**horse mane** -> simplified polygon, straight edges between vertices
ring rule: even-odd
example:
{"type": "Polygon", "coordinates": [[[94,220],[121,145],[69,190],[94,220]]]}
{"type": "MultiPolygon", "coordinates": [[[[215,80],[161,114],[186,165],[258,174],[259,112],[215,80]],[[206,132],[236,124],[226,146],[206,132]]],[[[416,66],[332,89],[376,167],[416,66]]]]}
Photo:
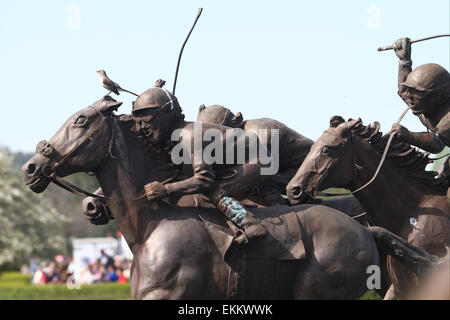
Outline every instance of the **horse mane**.
{"type": "MultiPolygon", "coordinates": [[[[432,162],[429,158],[429,153],[412,146],[406,142],[402,141],[395,136],[390,145],[386,158],[395,166],[399,173],[418,185],[422,192],[427,192],[431,191],[433,192],[445,194],[448,186],[447,179],[443,176],[437,177],[438,173],[434,171],[429,171],[425,170],[426,166],[432,162]]],[[[352,129],[352,133],[369,143],[376,152],[382,155],[389,139],[389,134],[383,135],[380,131],[380,126],[379,122],[375,122],[367,126],[361,124],[352,129]]]]}

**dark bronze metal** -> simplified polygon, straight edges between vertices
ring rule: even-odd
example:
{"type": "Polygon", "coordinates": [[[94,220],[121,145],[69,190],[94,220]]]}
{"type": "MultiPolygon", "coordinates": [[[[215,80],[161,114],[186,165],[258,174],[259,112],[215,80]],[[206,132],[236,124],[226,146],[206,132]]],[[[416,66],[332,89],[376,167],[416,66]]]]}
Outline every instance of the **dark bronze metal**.
{"type": "Polygon", "coordinates": [[[132,109],[132,114],[134,115],[144,110],[152,108],[155,109],[151,115],[155,116],[156,109],[162,110],[165,107],[170,107],[170,110],[172,110],[179,105],[178,101],[174,94],[163,88],[166,80],[158,79],[155,83],[154,87],[147,90],[140,94],[138,98],[134,101],[132,109]]]}
{"type": "MultiPolygon", "coordinates": [[[[380,263],[380,248],[391,245],[391,241],[377,244],[372,230],[366,229],[349,217],[333,209],[324,206],[304,205],[293,207],[281,206],[251,210],[264,224],[271,235],[240,249],[229,251],[232,237],[225,222],[210,203],[201,201],[201,194],[186,195],[173,202],[169,199],[149,203],[143,199],[135,201],[115,201],[125,195],[132,197],[138,195],[149,181],[164,181],[178,174],[160,148],[149,152],[140,145],[134,132],[132,119],[122,121],[112,113],[114,108],[107,105],[103,108],[85,108],[72,116],[49,142],[57,150],[68,154],[55,172],[56,176],[64,176],[78,172],[90,172],[94,170],[105,195],[109,197],[107,203],[134,255],[134,263],[131,282],[132,296],[137,299],[219,299],[234,297],[244,298],[327,299],[356,299],[366,291],[367,266],[380,263]],[[87,118],[87,124],[81,129],[71,125],[80,116],[87,118]],[[245,278],[245,282],[235,281],[230,285],[230,279],[239,279],[241,274],[245,278]],[[75,153],[70,151],[72,145],[79,145],[75,153]],[[99,133],[92,136],[93,125],[99,133]],[[263,281],[269,276],[275,280],[270,282],[263,281]],[[111,144],[111,132],[117,132],[111,144]],[[103,117],[118,121],[103,121],[103,117]],[[115,157],[110,157],[111,145],[115,157]],[[261,283],[271,284],[261,289],[261,283]],[[242,260],[245,255],[251,260],[242,260]],[[85,143],[76,143],[81,141],[90,140],[85,143]]],[[[53,161],[37,152],[23,167],[24,179],[34,192],[44,192],[50,180],[41,174],[43,167],[53,165],[53,161]]],[[[403,247],[404,251],[399,251],[400,258],[407,264],[417,260],[408,247],[403,247]]],[[[192,175],[192,171],[180,174],[187,176],[192,175]]],[[[397,253],[392,247],[389,252],[397,253]]]]}
{"type": "MultiPolygon", "coordinates": [[[[376,180],[355,195],[365,209],[373,224],[387,229],[416,246],[425,249],[428,253],[442,257],[446,254],[445,245],[450,246],[450,208],[447,204],[446,197],[448,183],[445,177],[435,178],[436,173],[425,170],[428,160],[427,155],[399,139],[394,139],[390,150],[376,180]],[[413,217],[418,224],[410,224],[413,217]]],[[[289,197],[303,190],[312,193],[332,187],[352,189],[360,187],[372,176],[389,138],[379,133],[379,124],[372,126],[363,126],[360,122],[352,120],[327,129],[311,148],[310,152],[287,188],[289,197]],[[356,182],[353,173],[353,157],[359,165],[356,182]]],[[[393,276],[393,286],[388,293],[388,298],[402,297],[414,287],[419,279],[402,265],[388,257],[387,264],[393,276]]]]}
{"type": "Polygon", "coordinates": [[[411,51],[411,47],[409,38],[402,38],[396,41],[398,45],[395,49],[395,53],[399,59],[398,76],[398,94],[412,110],[413,114],[417,116],[422,123],[427,128],[427,132],[410,132],[404,127],[398,124],[394,124],[391,131],[396,133],[398,137],[408,143],[416,146],[426,151],[433,153],[439,153],[446,146],[450,146],[450,118],[448,115],[450,108],[450,74],[446,69],[439,65],[432,63],[421,65],[412,71],[411,51]]]}
{"type": "MultiPolygon", "coordinates": [[[[280,161],[278,173],[274,176],[268,176],[264,183],[258,187],[258,193],[262,199],[256,201],[265,206],[269,206],[285,204],[286,202],[281,195],[285,194],[285,190],[288,182],[290,181],[308,153],[313,143],[312,140],[302,135],[280,122],[269,118],[264,118],[244,120],[240,111],[235,114],[225,107],[220,105],[212,105],[207,107],[201,105],[198,112],[197,121],[213,123],[234,128],[240,128],[247,132],[255,132],[262,143],[270,148],[270,142],[262,133],[267,131],[278,130],[279,134],[279,147],[280,161]]],[[[312,199],[302,199],[302,202],[308,200],[312,199]]]]}

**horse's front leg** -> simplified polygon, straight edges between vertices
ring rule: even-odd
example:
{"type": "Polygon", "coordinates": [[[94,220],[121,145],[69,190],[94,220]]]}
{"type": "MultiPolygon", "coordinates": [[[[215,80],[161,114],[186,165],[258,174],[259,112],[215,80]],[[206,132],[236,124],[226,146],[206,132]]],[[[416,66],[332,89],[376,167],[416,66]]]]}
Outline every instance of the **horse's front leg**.
{"type": "Polygon", "coordinates": [[[166,300],[197,299],[201,298],[204,293],[202,289],[204,281],[206,280],[202,274],[200,268],[185,266],[175,266],[170,272],[169,279],[163,283],[145,288],[141,293],[140,299],[145,300],[166,300]]]}
{"type": "Polygon", "coordinates": [[[212,295],[209,288],[212,281],[213,274],[211,270],[213,264],[210,245],[204,231],[197,226],[198,222],[188,223],[183,220],[176,221],[172,220],[163,220],[142,247],[135,253],[135,267],[133,275],[133,279],[135,299],[200,299],[212,295]]]}

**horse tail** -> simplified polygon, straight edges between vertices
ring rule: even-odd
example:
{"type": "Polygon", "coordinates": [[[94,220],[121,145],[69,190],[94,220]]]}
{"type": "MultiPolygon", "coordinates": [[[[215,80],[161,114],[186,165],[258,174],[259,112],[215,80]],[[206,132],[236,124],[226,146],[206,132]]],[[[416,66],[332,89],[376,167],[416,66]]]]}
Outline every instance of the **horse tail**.
{"type": "Polygon", "coordinates": [[[382,250],[389,255],[396,258],[414,271],[418,275],[422,274],[430,268],[441,262],[436,256],[430,254],[421,248],[415,246],[398,236],[384,228],[376,226],[372,226],[367,228],[371,233],[377,244],[378,248],[382,250]]]}

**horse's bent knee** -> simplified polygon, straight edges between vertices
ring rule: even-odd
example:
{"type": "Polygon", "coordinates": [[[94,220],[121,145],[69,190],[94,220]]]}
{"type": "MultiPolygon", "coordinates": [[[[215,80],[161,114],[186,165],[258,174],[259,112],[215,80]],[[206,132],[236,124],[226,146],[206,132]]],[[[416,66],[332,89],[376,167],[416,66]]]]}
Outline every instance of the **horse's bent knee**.
{"type": "Polygon", "coordinates": [[[168,300],[173,299],[171,296],[171,291],[167,289],[159,288],[157,289],[152,289],[148,291],[141,293],[139,299],[142,300],[168,300]]]}

